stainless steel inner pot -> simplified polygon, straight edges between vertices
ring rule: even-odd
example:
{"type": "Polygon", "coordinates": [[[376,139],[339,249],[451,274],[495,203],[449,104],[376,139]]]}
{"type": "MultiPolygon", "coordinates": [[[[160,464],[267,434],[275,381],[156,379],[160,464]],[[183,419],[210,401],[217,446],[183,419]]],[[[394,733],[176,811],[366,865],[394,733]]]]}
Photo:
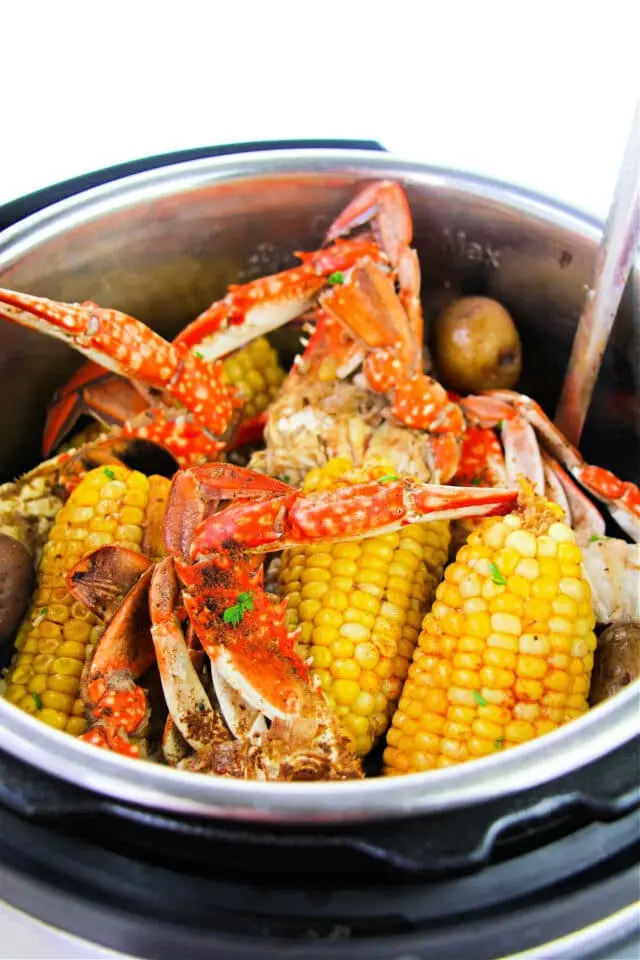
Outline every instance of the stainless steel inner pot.
{"type": "MultiPolygon", "coordinates": [[[[0,235],[0,286],[67,301],[89,300],[124,310],[170,336],[225,290],[227,282],[243,281],[293,265],[292,250],[316,248],[328,223],[354,194],[358,184],[380,178],[396,179],[406,185],[423,275],[423,297],[427,322],[452,293],[493,295],[513,313],[522,335],[525,361],[521,386],[553,412],[576,324],[591,275],[600,226],[583,215],[513,187],[376,154],[301,150],[195,161],[141,174],[83,193],[29,218],[0,235]]],[[[638,734],[640,683],[636,682],[615,698],[562,729],[505,754],[432,773],[345,783],[255,783],[190,774],[109,754],[54,731],[0,699],[0,748],[48,772],[109,796],[175,812],[258,821],[322,823],[400,817],[469,805],[541,783],[588,763],[638,734]]],[[[0,326],[0,474],[3,480],[36,463],[45,407],[52,393],[82,359],[57,342],[3,322],[0,326]]],[[[587,458],[637,480],[640,334],[638,327],[639,282],[637,268],[627,289],[595,395],[582,447],[587,458]]]]}

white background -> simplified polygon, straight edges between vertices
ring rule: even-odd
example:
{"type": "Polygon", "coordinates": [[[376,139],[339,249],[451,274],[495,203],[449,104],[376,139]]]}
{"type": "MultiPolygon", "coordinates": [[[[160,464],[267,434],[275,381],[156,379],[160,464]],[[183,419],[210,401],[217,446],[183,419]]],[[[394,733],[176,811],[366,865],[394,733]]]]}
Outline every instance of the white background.
{"type": "MultiPolygon", "coordinates": [[[[0,0],[0,203],[65,178],[138,157],[202,145],[264,139],[337,137],[377,139],[397,154],[515,182],[605,217],[639,90],[640,4],[631,0],[536,0],[532,2],[397,0],[325,0],[218,2],[107,0],[103,2],[0,0]]],[[[89,956],[82,946],[54,938],[44,927],[28,926],[0,904],[0,958],[89,956]]]]}
{"type": "Polygon", "coordinates": [[[191,0],[106,0],[102,2],[0,0],[0,74],[4,88],[0,105],[0,202],[80,173],[141,156],[212,143],[323,136],[378,139],[391,150],[413,159],[474,171],[528,186],[598,215],[605,216],[639,89],[640,5],[634,0],[537,0],[533,3],[498,0],[386,0],[269,0],[195,2],[191,0]]]}

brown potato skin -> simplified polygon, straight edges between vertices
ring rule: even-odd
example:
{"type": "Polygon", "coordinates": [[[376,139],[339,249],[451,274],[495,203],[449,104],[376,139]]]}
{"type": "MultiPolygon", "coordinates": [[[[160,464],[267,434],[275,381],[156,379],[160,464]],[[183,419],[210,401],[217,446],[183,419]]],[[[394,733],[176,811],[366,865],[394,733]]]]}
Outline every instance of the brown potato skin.
{"type": "Polygon", "coordinates": [[[34,572],[32,558],[24,546],[16,539],[5,534],[0,534],[0,645],[13,638],[29,603],[34,582],[34,572]]]}
{"type": "Polygon", "coordinates": [[[595,706],[617,693],[640,676],[640,621],[628,621],[614,623],[605,629],[598,639],[589,700],[591,706],[595,706]]]}
{"type": "Polygon", "coordinates": [[[521,372],[522,360],[521,342],[514,322],[507,310],[495,300],[483,297],[464,297],[453,302],[440,314],[435,326],[435,361],[439,379],[447,388],[462,393],[478,393],[484,390],[512,388],[517,382],[521,372]]]}

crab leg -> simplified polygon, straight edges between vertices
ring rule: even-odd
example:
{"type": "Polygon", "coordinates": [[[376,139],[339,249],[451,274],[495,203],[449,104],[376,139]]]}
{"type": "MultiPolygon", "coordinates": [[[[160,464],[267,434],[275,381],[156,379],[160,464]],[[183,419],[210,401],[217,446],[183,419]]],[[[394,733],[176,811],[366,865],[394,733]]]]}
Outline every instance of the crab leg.
{"type": "Polygon", "coordinates": [[[317,295],[327,283],[327,277],[334,273],[346,270],[366,255],[378,261],[387,262],[375,242],[368,238],[336,242],[332,247],[312,253],[297,253],[303,264],[289,270],[242,285],[231,285],[225,298],[214,303],[201,314],[176,337],[174,344],[190,348],[196,345],[207,361],[217,359],[241,347],[258,336],[280,327],[302,315],[313,306],[317,295]]]}
{"type": "Polygon", "coordinates": [[[511,391],[494,391],[489,396],[505,402],[528,420],[551,453],[568,471],[574,479],[592,495],[606,504],[611,515],[625,532],[635,540],[640,540],[640,489],[633,483],[621,480],[609,471],[603,468],[586,464],[579,452],[558,430],[535,401],[528,397],[511,391]]]}
{"type": "Polygon", "coordinates": [[[223,383],[221,365],[211,363],[184,348],[170,343],[139,321],[118,311],[100,308],[93,304],[66,304],[0,288],[0,316],[27,328],[37,330],[62,341],[111,371],[149,387],[164,390],[193,414],[197,421],[215,437],[223,437],[240,402],[234,390],[223,383]]]}
{"type": "Polygon", "coordinates": [[[477,485],[492,486],[507,486],[507,476],[505,460],[501,445],[494,429],[472,426],[468,426],[462,439],[458,466],[451,483],[463,486],[477,485]]]}
{"type": "Polygon", "coordinates": [[[507,485],[517,484],[518,477],[523,476],[531,482],[538,494],[543,495],[545,488],[545,480],[540,450],[533,427],[511,407],[497,397],[486,395],[464,397],[459,402],[464,412],[473,424],[478,424],[481,429],[499,428],[504,449],[504,459],[507,485]]]}
{"type": "Polygon", "coordinates": [[[574,482],[570,475],[549,455],[542,451],[542,456],[545,479],[549,489],[552,494],[550,499],[562,506],[569,522],[577,534],[578,544],[587,544],[592,538],[604,536],[605,530],[605,521],[599,511],[574,482]]]}
{"type": "MultiPolygon", "coordinates": [[[[203,518],[193,533],[189,554],[193,560],[233,546],[257,552],[269,552],[309,542],[344,541],[391,532],[409,524],[443,518],[505,514],[516,504],[517,490],[490,488],[442,486],[389,476],[381,481],[372,481],[330,491],[302,493],[283,483],[284,491],[257,499],[238,501],[218,512],[203,518]]],[[[211,464],[199,468],[200,489],[213,497],[224,483],[227,464],[211,464]]],[[[243,474],[249,487],[266,479],[250,470],[233,467],[235,482],[243,474]]]]}

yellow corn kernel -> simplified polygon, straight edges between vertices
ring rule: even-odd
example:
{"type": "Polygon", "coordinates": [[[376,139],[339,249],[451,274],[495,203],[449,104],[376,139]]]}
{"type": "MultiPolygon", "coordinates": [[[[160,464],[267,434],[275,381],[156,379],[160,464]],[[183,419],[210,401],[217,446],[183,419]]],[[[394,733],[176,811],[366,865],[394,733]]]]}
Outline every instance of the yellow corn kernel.
{"type": "Polygon", "coordinates": [[[66,732],[74,736],[81,736],[86,730],[87,726],[87,722],[85,718],[78,716],[70,716],[67,720],[64,728],[66,732]]]}
{"type": "MultiPolygon", "coordinates": [[[[536,538],[532,532],[520,529],[512,531],[508,534],[505,540],[505,549],[512,549],[518,552],[522,557],[529,558],[534,558],[536,555],[536,538]]],[[[518,563],[517,572],[519,567],[522,563],[518,563]]]]}
{"type": "Polygon", "coordinates": [[[424,618],[418,642],[387,737],[384,759],[386,774],[441,768],[523,743],[577,717],[586,710],[595,641],[589,586],[581,575],[580,552],[570,528],[556,520],[550,521],[548,504],[527,493],[520,508],[506,518],[481,521],[446,572],[430,612],[424,618]]]}

